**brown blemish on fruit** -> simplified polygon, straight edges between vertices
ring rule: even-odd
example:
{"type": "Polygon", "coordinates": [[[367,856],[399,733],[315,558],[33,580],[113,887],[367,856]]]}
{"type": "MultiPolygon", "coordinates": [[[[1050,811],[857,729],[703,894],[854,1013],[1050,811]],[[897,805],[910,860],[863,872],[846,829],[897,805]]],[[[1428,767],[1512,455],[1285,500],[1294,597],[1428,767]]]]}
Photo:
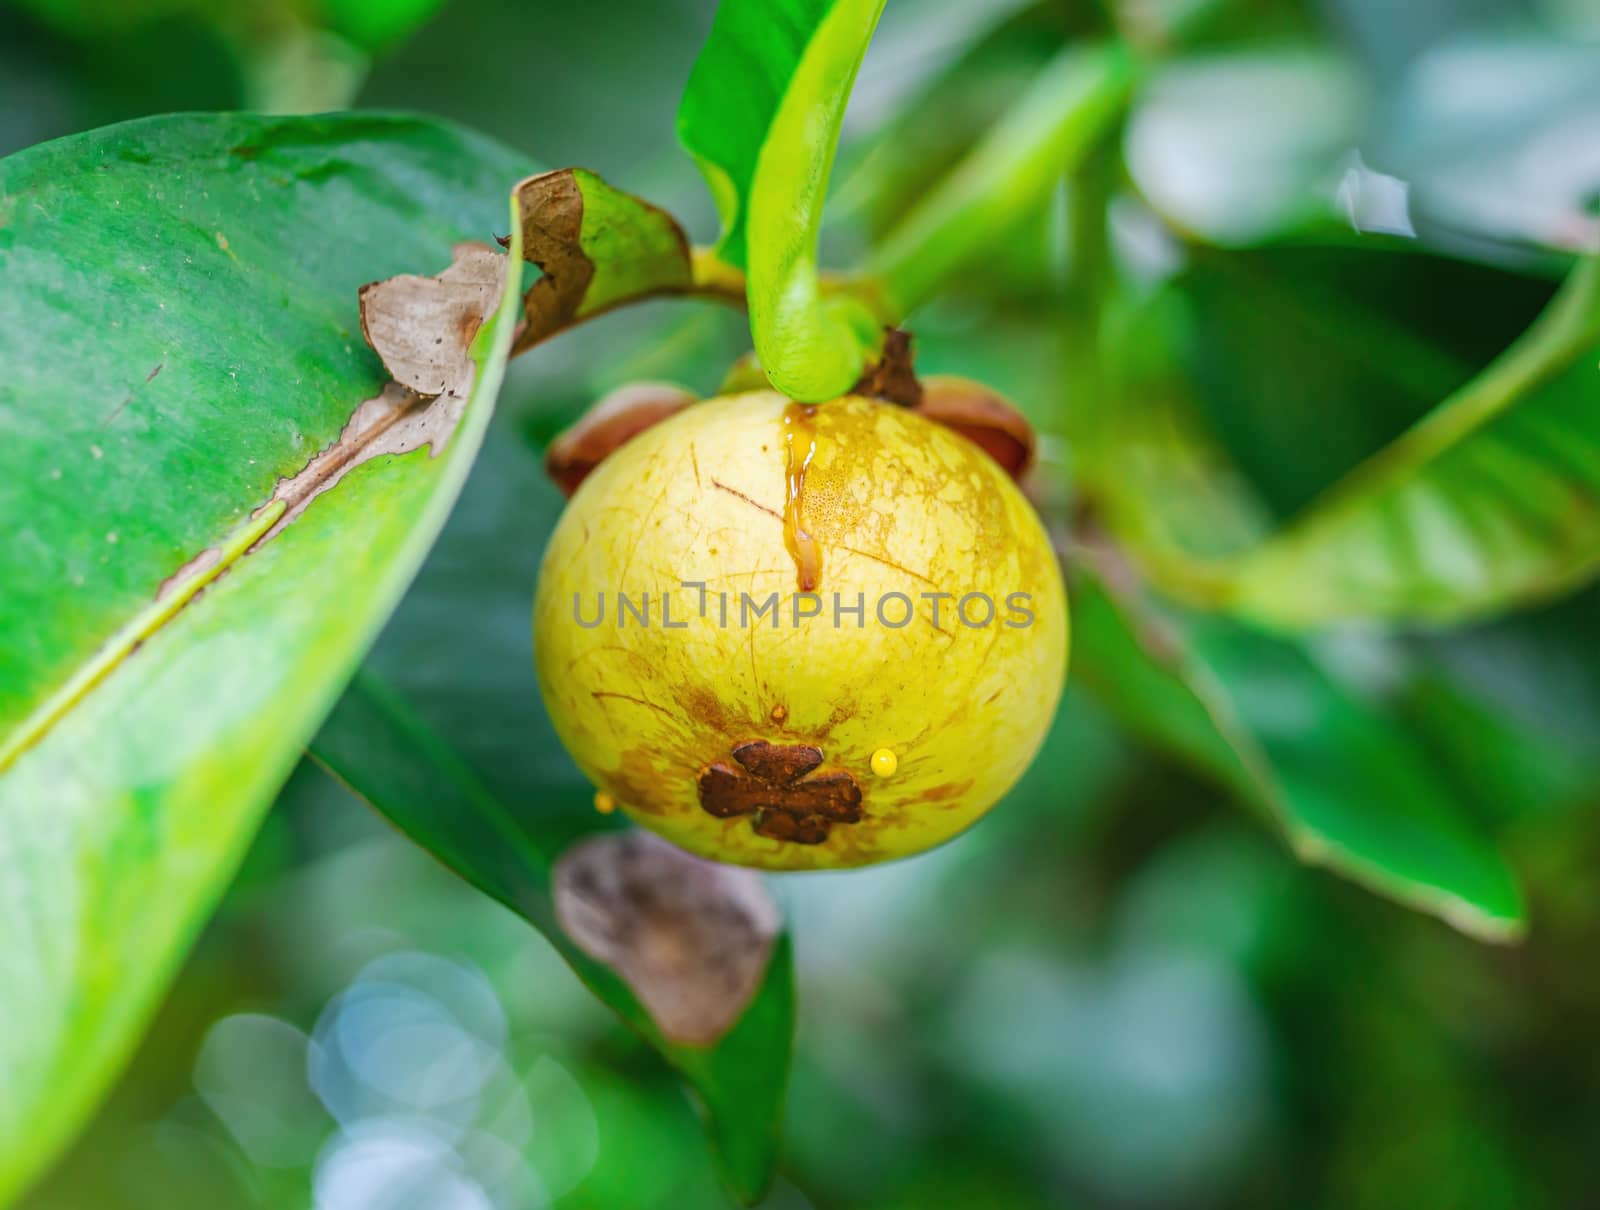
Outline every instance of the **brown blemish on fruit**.
{"type": "Polygon", "coordinates": [[[685,712],[695,721],[728,735],[737,727],[743,727],[749,725],[728,710],[714,692],[702,686],[691,686],[684,689],[680,703],[685,712]]]}
{"type": "Polygon", "coordinates": [[[780,726],[784,723],[788,716],[788,708],[781,703],[774,705],[770,713],[770,717],[773,722],[780,726]]]}
{"type": "Polygon", "coordinates": [[[673,711],[658,704],[636,696],[619,692],[603,691],[592,691],[590,696],[596,699],[616,699],[652,709],[669,717],[676,717],[673,711]]]}
{"type": "Polygon", "coordinates": [[[945,802],[959,799],[970,790],[973,784],[972,778],[958,782],[944,783],[927,789],[917,796],[917,801],[929,803],[945,802]]]}
{"type": "Polygon", "coordinates": [[[699,802],[707,813],[722,819],[751,815],[753,830],[760,835],[801,844],[818,844],[828,839],[833,824],[860,822],[861,791],[853,776],[845,770],[816,771],[824,758],[820,748],[802,744],[776,745],[763,741],[750,741],[735,747],[732,754],[740,769],[719,760],[703,770],[698,780],[699,802]]]}
{"type": "Polygon", "coordinates": [[[849,701],[842,701],[834,705],[828,717],[816,733],[818,738],[826,738],[836,728],[856,716],[857,712],[855,704],[849,701]]]}
{"type": "Polygon", "coordinates": [[[785,454],[785,498],[783,516],[784,542],[796,565],[798,586],[801,592],[814,592],[820,583],[821,553],[818,543],[807,530],[801,513],[807,475],[817,451],[815,424],[816,406],[791,402],[785,406],[781,419],[785,454]]]}
{"type": "Polygon", "coordinates": [[[636,747],[622,751],[619,765],[609,773],[605,780],[612,790],[616,799],[633,810],[651,814],[661,814],[661,809],[655,805],[661,798],[659,791],[664,779],[657,754],[652,748],[636,747]]]}
{"type": "Polygon", "coordinates": [[[558,923],[582,952],[617,971],[665,1038],[684,1045],[710,1046],[736,1022],[759,988],[780,926],[779,914],[757,875],[697,858],[647,833],[632,831],[589,838],[568,850],[557,862],[553,874],[553,896],[558,923]]]}
{"type": "MultiPolygon", "coordinates": [[[[867,559],[936,588],[936,582],[931,578],[885,556],[842,544],[838,548],[867,559]]],[[[942,631],[944,628],[936,627],[942,631]]]]}

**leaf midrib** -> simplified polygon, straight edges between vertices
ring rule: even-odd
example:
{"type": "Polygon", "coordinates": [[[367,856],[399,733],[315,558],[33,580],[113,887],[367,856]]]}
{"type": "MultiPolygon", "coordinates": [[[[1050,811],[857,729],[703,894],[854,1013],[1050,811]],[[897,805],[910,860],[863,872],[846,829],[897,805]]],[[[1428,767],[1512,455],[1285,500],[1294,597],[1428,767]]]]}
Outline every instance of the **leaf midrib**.
{"type": "Polygon", "coordinates": [[[214,548],[219,557],[205,567],[195,569],[145,606],[111,636],[95,654],[23,719],[0,747],[0,776],[7,770],[23,752],[35,744],[84,697],[140,645],[178,614],[198,593],[240,559],[270,530],[288,507],[283,499],[270,501],[214,548]]]}

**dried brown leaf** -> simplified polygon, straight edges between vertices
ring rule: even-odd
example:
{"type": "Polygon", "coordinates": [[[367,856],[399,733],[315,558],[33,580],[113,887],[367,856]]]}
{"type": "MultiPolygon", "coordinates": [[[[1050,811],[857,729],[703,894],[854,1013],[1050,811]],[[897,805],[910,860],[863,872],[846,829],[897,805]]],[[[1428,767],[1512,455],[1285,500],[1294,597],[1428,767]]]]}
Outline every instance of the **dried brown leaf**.
{"type": "Polygon", "coordinates": [[[619,304],[661,294],[682,292],[692,288],[694,276],[688,240],[674,218],[660,208],[614,188],[586,169],[568,168],[539,174],[521,181],[516,189],[525,260],[540,267],[541,276],[525,294],[525,324],[516,337],[515,354],[582,320],[619,304]]]}
{"type": "Polygon", "coordinates": [[[737,1021],[761,983],[780,928],[779,913],[759,877],[750,871],[703,861],[642,830],[593,836],[569,849],[557,862],[554,873],[555,908],[560,925],[584,953],[616,970],[668,1040],[684,1045],[711,1046],[737,1021]]]}
{"type": "Polygon", "coordinates": [[[517,339],[518,350],[528,347],[575,322],[579,307],[595,273],[595,264],[581,249],[584,208],[583,196],[572,169],[551,171],[525,180],[516,188],[526,261],[539,266],[542,275],[527,292],[524,299],[526,326],[517,339]]]}
{"type": "Polygon", "coordinates": [[[480,327],[493,314],[505,285],[506,257],[481,243],[457,245],[452,265],[434,277],[403,275],[364,286],[359,292],[362,329],[368,344],[375,350],[396,383],[423,396],[438,396],[453,390],[464,397],[474,371],[469,349],[480,327]]]}
{"type": "Polygon", "coordinates": [[[466,409],[477,368],[469,352],[478,331],[499,306],[509,265],[506,256],[480,243],[456,246],[452,264],[437,276],[402,275],[366,286],[359,292],[363,333],[394,379],[377,395],[359,404],[335,441],[311,459],[298,473],[280,480],[271,500],[286,503],[282,516],[255,545],[259,547],[286,527],[319,495],[337,485],[353,468],[382,455],[406,453],[426,445],[435,457],[444,449],[466,409]]]}

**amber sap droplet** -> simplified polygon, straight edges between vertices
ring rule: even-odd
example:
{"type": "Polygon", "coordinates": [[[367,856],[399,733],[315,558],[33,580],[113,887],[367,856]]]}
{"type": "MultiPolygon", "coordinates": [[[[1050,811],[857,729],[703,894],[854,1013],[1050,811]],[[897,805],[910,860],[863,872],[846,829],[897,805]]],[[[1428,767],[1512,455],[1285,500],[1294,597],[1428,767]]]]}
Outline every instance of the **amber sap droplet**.
{"type": "Polygon", "coordinates": [[[786,465],[786,490],[783,525],[785,544],[796,565],[800,592],[814,592],[820,583],[821,555],[819,544],[803,527],[801,512],[806,476],[816,452],[815,406],[791,402],[785,408],[782,418],[786,465]]]}
{"type": "Polygon", "coordinates": [[[616,809],[616,802],[610,794],[600,791],[594,795],[594,807],[600,814],[610,814],[616,809]]]}

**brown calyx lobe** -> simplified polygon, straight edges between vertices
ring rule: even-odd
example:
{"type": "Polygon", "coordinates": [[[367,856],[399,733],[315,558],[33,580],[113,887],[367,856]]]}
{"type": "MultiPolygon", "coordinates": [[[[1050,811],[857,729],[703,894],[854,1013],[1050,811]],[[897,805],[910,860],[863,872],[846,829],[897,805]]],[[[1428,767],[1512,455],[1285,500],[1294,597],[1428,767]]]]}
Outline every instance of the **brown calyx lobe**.
{"type": "Polygon", "coordinates": [[[845,770],[818,770],[824,758],[821,749],[807,744],[776,745],[760,740],[742,743],[731,751],[737,766],[717,760],[702,771],[698,780],[699,801],[706,813],[722,819],[751,815],[753,830],[760,835],[801,844],[819,844],[826,840],[834,824],[860,822],[861,789],[853,776],[845,770]]]}
{"type": "Polygon", "coordinates": [[[642,382],[625,385],[611,392],[594,405],[572,426],[557,436],[546,451],[546,472],[564,495],[570,497],[601,461],[629,440],[692,404],[696,398],[689,392],[671,383],[642,382]]]}
{"type": "Polygon", "coordinates": [[[1014,479],[1020,480],[1031,466],[1035,452],[1035,434],[1029,421],[1011,404],[996,392],[972,380],[951,376],[935,376],[926,381],[920,403],[913,409],[927,418],[961,435],[981,448],[1014,479]]]}

